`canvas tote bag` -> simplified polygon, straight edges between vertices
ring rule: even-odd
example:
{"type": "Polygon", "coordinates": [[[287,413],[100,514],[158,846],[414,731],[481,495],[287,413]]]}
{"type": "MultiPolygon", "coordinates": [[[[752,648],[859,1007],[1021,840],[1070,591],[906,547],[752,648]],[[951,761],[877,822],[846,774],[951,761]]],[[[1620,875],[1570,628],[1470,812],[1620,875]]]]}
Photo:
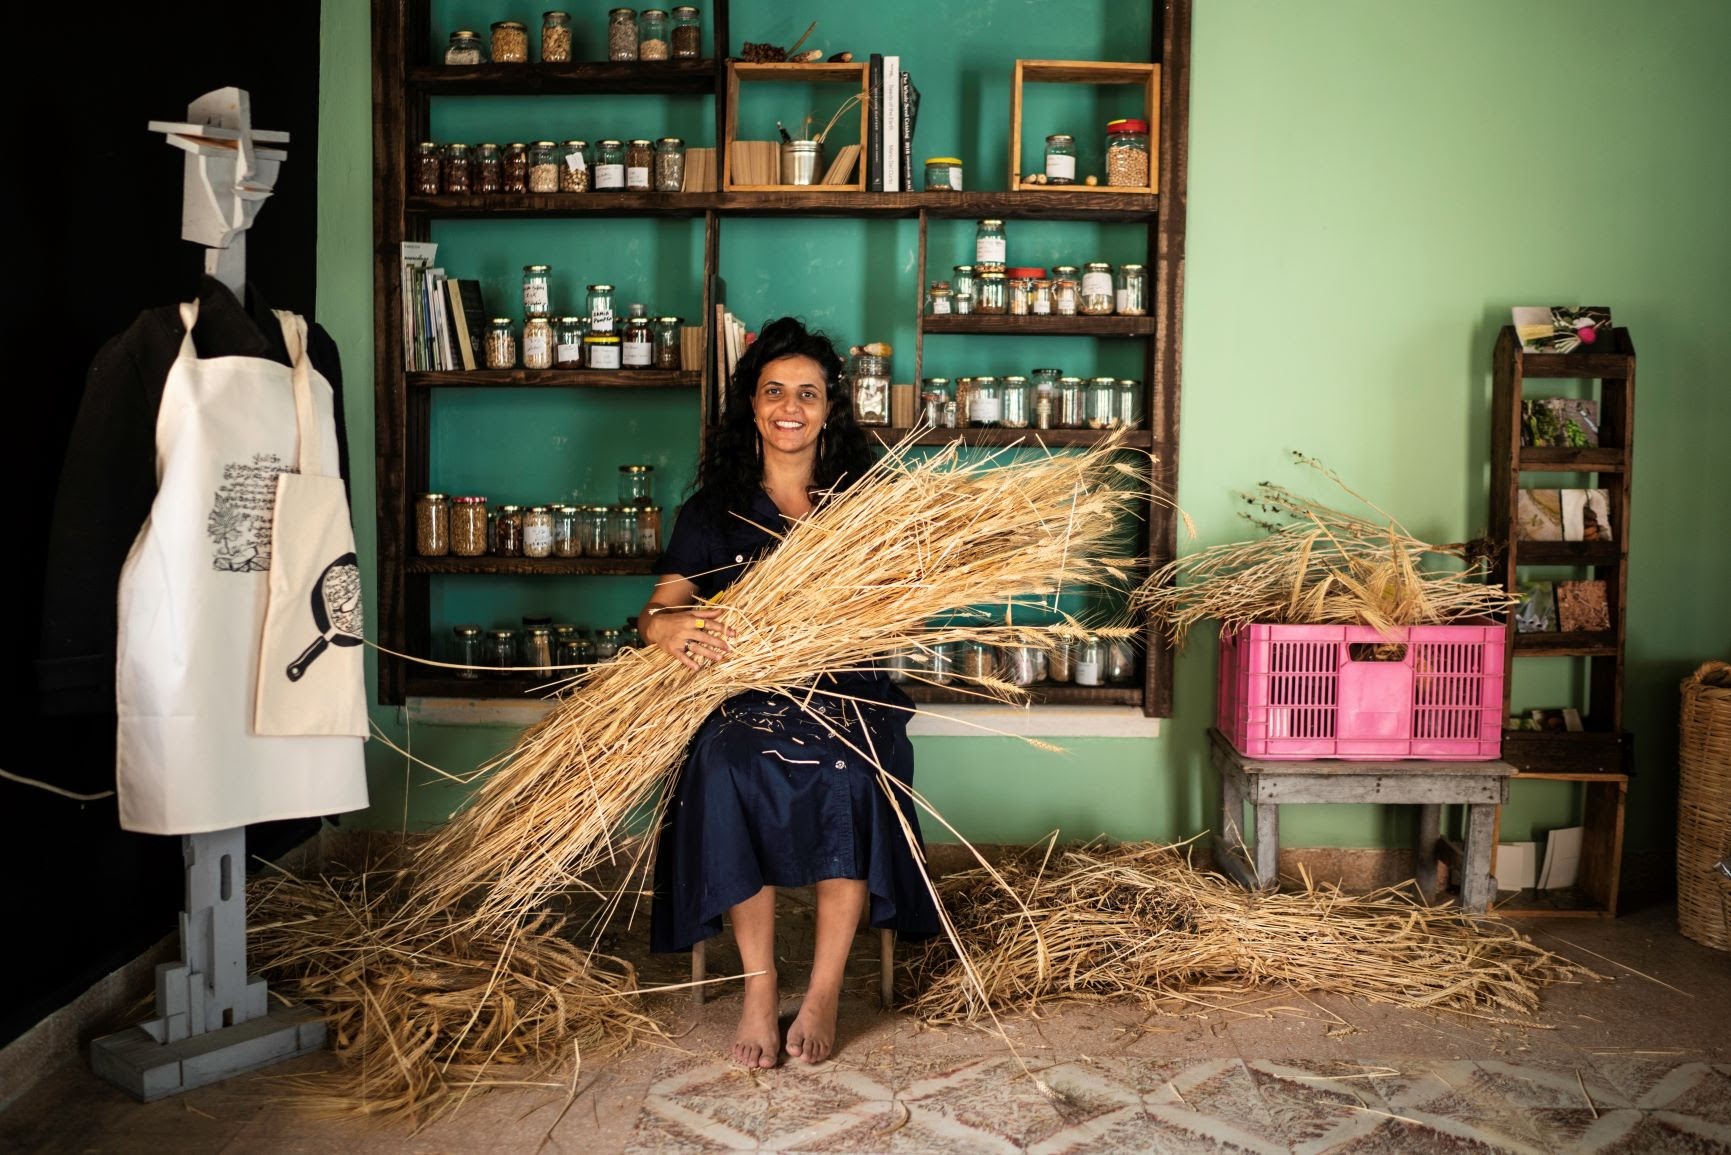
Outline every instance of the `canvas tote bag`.
{"type": "Polygon", "coordinates": [[[298,472],[280,472],[276,478],[268,604],[263,627],[254,726],[263,735],[368,735],[364,679],[362,589],[346,492],[341,476],[323,476],[317,453],[320,429],[312,398],[304,319],[290,312],[276,312],[293,365],[292,376],[298,445],[298,472]]]}

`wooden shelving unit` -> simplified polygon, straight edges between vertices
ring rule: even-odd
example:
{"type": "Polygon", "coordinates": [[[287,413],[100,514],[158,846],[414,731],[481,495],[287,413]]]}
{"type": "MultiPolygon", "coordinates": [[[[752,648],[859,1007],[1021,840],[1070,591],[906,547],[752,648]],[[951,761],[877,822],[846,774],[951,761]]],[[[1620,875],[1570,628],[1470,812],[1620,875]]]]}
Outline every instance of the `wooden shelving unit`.
{"type": "MultiPolygon", "coordinates": [[[[713,310],[723,289],[718,273],[725,222],[737,218],[809,217],[919,220],[919,278],[913,308],[921,313],[928,222],[985,218],[1144,223],[1152,303],[1148,317],[918,319],[915,358],[917,380],[926,333],[1027,334],[1142,340],[1147,427],[1121,440],[1126,448],[1148,454],[1156,486],[1171,492],[1176,486],[1191,0],[1151,3],[1150,63],[1079,63],[1088,83],[1142,84],[1151,128],[1153,186],[1143,189],[1027,189],[877,193],[855,186],[729,189],[718,192],[446,195],[412,194],[408,177],[413,143],[427,138],[432,98],[629,94],[712,98],[718,165],[725,166],[735,130],[740,80],[865,85],[865,65],[734,65],[728,0],[704,9],[716,56],[700,61],[449,66],[436,63],[444,34],[433,35],[430,0],[373,0],[375,408],[379,515],[378,629],[382,645],[409,654],[431,650],[429,581],[454,576],[640,575],[651,567],[644,559],[419,558],[413,555],[412,496],[429,482],[428,434],[434,396],[447,389],[694,389],[703,429],[712,424],[715,395],[713,310]],[[706,350],[702,372],[525,370],[424,373],[404,372],[399,260],[401,241],[426,239],[434,220],[629,218],[703,219],[703,320],[706,350]]],[[[1100,687],[1036,686],[1035,703],[1135,704],[1157,717],[1171,713],[1171,654],[1150,630],[1145,668],[1138,682],[1100,687]]],[[[381,656],[380,700],[399,704],[408,696],[513,697],[547,685],[542,678],[460,679],[381,656]]],[[[1090,430],[960,429],[923,432],[921,444],[1067,446],[1095,444],[1104,434],[1090,430]]],[[[1153,565],[1175,556],[1176,523],[1170,510],[1151,504],[1144,522],[1145,555],[1153,565]]],[[[1005,63],[1030,82],[1076,82],[1028,61],[1005,63]]],[[[909,684],[914,697],[927,701],[979,700],[964,692],[909,684]]],[[[877,430],[887,442],[906,431],[877,430]]]]}
{"type": "Polygon", "coordinates": [[[1581,732],[1505,731],[1502,757],[1518,769],[1515,780],[1585,783],[1585,831],[1580,885],[1565,892],[1524,893],[1498,908],[1502,913],[1538,916],[1615,917],[1628,775],[1633,765],[1633,740],[1624,729],[1624,665],[1633,444],[1635,351],[1627,329],[1614,329],[1603,353],[1523,354],[1512,326],[1503,327],[1496,342],[1493,371],[1490,536],[1496,550],[1495,577],[1510,590],[1517,589],[1524,568],[1542,566],[1590,569],[1592,578],[1606,582],[1609,630],[1566,633],[1518,633],[1511,614],[1505,661],[1505,715],[1509,710],[1515,661],[1526,657],[1573,658],[1587,663],[1587,699],[1581,732]],[[1608,493],[1613,540],[1585,542],[1520,541],[1514,523],[1519,491],[1538,473],[1590,473],[1608,493]],[[1521,445],[1522,401],[1529,398],[1526,382],[1544,379],[1597,381],[1600,445],[1588,448],[1531,447],[1521,445]]]}

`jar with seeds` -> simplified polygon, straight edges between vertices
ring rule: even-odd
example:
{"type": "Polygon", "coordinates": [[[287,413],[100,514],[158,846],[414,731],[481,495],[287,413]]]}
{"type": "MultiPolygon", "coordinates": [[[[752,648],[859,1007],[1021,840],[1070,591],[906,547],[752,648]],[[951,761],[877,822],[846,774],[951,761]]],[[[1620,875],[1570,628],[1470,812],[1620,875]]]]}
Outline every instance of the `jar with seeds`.
{"type": "Polygon", "coordinates": [[[489,142],[481,144],[477,147],[474,166],[474,190],[480,194],[493,194],[501,192],[503,188],[502,161],[499,145],[489,142]]]}
{"type": "Polygon", "coordinates": [[[552,555],[554,538],[554,525],[551,508],[546,506],[533,506],[522,514],[522,555],[529,558],[544,558],[552,555]]]}
{"type": "Polygon", "coordinates": [[[532,193],[553,193],[559,190],[559,167],[558,148],[554,141],[536,141],[529,147],[528,166],[528,191],[532,193]]]}
{"type": "Polygon", "coordinates": [[[582,544],[579,529],[577,510],[571,506],[559,505],[552,508],[553,520],[553,554],[560,557],[573,557],[581,555],[582,544]]]}
{"type": "Polygon", "coordinates": [[[444,556],[450,552],[450,519],[451,505],[448,497],[445,493],[429,492],[418,495],[416,502],[416,543],[418,556],[435,557],[444,556]]]}
{"type": "Polygon", "coordinates": [[[528,317],[544,317],[550,312],[550,266],[543,264],[524,265],[522,283],[522,303],[524,315],[528,317]]]}
{"type": "Polygon", "coordinates": [[[425,141],[417,144],[416,155],[414,192],[423,195],[439,195],[442,185],[442,159],[437,142],[425,141]]]}
{"type": "Polygon", "coordinates": [[[593,187],[598,190],[622,190],[626,184],[626,151],[623,141],[612,139],[604,139],[597,142],[595,158],[595,171],[593,175],[593,187]]]}
{"type": "Polygon", "coordinates": [[[597,334],[592,332],[585,337],[585,362],[587,368],[598,370],[616,370],[621,368],[621,338],[616,334],[597,334]]]}
{"type": "Polygon", "coordinates": [[[546,625],[535,625],[525,628],[521,642],[521,650],[520,665],[533,668],[534,673],[544,676],[553,673],[554,657],[551,627],[546,625]]]}
{"type": "Polygon", "coordinates": [[[1139,429],[1142,424],[1142,392],[1140,382],[1135,379],[1119,379],[1116,386],[1115,421],[1117,427],[1128,429],[1139,429]]]}
{"type": "Polygon", "coordinates": [[[1089,634],[1071,644],[1069,667],[1072,681],[1077,685],[1098,686],[1104,682],[1106,659],[1105,647],[1099,635],[1089,634]]]}
{"type": "Polygon", "coordinates": [[[589,191],[591,184],[591,174],[589,164],[589,144],[582,140],[565,141],[560,158],[559,173],[560,191],[570,193],[581,193],[589,191]]]}
{"type": "Polygon", "coordinates": [[[442,191],[447,194],[469,194],[472,190],[472,162],[469,147],[466,143],[451,143],[445,147],[441,179],[442,191]]]}
{"type": "Polygon", "coordinates": [[[1113,428],[1115,424],[1116,392],[1116,378],[1109,376],[1097,376],[1089,379],[1085,397],[1086,427],[1095,430],[1104,430],[1113,428]]]}
{"type": "Polygon", "coordinates": [[[670,55],[668,14],[665,10],[652,8],[643,11],[639,18],[639,34],[637,58],[642,61],[665,61],[670,55]]]}
{"type": "Polygon", "coordinates": [[[517,665],[516,631],[506,628],[489,630],[486,637],[485,654],[485,664],[491,668],[492,676],[509,677],[514,672],[512,668],[517,665]]]}
{"type": "Polygon", "coordinates": [[[541,38],[541,61],[545,63],[569,63],[572,57],[572,34],[570,13],[563,11],[548,11],[543,14],[541,38]]]}
{"type": "Polygon", "coordinates": [[[1074,136],[1067,134],[1053,134],[1046,137],[1045,158],[1045,182],[1049,185],[1071,185],[1075,183],[1076,163],[1076,150],[1074,136]]]}
{"type": "Polygon", "coordinates": [[[444,64],[449,65],[477,65],[485,62],[485,51],[481,40],[473,30],[464,29],[451,32],[444,56],[444,64]]]}
{"type": "Polygon", "coordinates": [[[635,61],[637,57],[639,35],[636,9],[622,7],[610,9],[608,33],[609,59],[613,61],[635,61]]]}
{"type": "Polygon", "coordinates": [[[475,668],[483,664],[484,647],[481,627],[473,625],[458,625],[453,627],[453,639],[451,653],[451,661],[461,667],[451,672],[457,678],[468,680],[478,679],[481,673],[475,668]]]}
{"type": "Polygon", "coordinates": [[[1053,267],[1052,289],[1054,315],[1073,316],[1079,313],[1080,282],[1079,273],[1075,266],[1061,265],[1053,267]]]}
{"type": "Polygon", "coordinates": [[[511,142],[505,146],[502,156],[502,192],[522,194],[528,192],[528,146],[521,142],[511,142]]]}
{"type": "Polygon", "coordinates": [[[654,159],[654,143],[647,139],[632,139],[627,143],[625,157],[625,184],[628,189],[647,190],[651,188],[654,159]]]}
{"type": "Polygon", "coordinates": [[[494,552],[499,556],[506,557],[523,556],[523,507],[512,504],[505,504],[498,507],[494,530],[494,552]]]}
{"type": "Polygon", "coordinates": [[[508,317],[497,317],[490,320],[485,340],[485,360],[487,369],[512,369],[516,367],[516,334],[514,321],[508,317]]]}
{"type": "Polygon", "coordinates": [[[553,363],[554,330],[549,318],[542,316],[529,318],[524,325],[522,344],[522,360],[524,369],[550,369],[553,363]]]}
{"type": "Polygon", "coordinates": [[[1149,131],[1148,123],[1141,119],[1128,118],[1110,121],[1107,126],[1106,154],[1107,186],[1112,187],[1148,187],[1151,173],[1149,131]]]}
{"type": "Polygon", "coordinates": [[[676,193],[683,190],[686,154],[684,141],[680,138],[665,137],[656,141],[654,159],[654,189],[658,192],[676,193]]]}
{"type": "Polygon", "coordinates": [[[584,555],[591,557],[606,557],[612,555],[606,505],[587,505],[579,508],[582,545],[584,555]]]}
{"type": "Polygon", "coordinates": [[[491,24],[491,58],[494,63],[526,63],[528,59],[528,34],[526,25],[517,21],[502,21],[491,24]]]}
{"type": "Polygon", "coordinates": [[[471,557],[484,555],[488,549],[488,508],[486,496],[456,496],[452,500],[450,520],[451,553],[457,556],[471,557]]]}
{"type": "Polygon", "coordinates": [[[654,365],[655,369],[676,371],[682,368],[681,346],[683,318],[676,316],[662,316],[654,319],[654,365]]]}
{"type": "Polygon", "coordinates": [[[558,319],[555,328],[554,364],[557,369],[580,369],[583,364],[583,337],[585,333],[585,323],[583,318],[575,316],[566,316],[558,319]]]}
{"type": "Polygon", "coordinates": [[[964,315],[972,313],[975,307],[976,285],[976,266],[968,264],[954,266],[951,282],[956,315],[964,315]]]}
{"type": "Polygon", "coordinates": [[[676,6],[671,11],[672,25],[671,37],[673,58],[679,60],[695,60],[701,58],[701,21],[698,9],[693,6],[676,6]]]}
{"type": "Polygon", "coordinates": [[[648,317],[636,316],[625,319],[621,341],[621,368],[645,369],[652,367],[654,348],[652,322],[648,317]]]}
{"type": "Polygon", "coordinates": [[[1113,312],[1115,301],[1112,267],[1108,262],[1088,262],[1084,267],[1081,283],[1080,314],[1091,316],[1109,315],[1113,312]]]}

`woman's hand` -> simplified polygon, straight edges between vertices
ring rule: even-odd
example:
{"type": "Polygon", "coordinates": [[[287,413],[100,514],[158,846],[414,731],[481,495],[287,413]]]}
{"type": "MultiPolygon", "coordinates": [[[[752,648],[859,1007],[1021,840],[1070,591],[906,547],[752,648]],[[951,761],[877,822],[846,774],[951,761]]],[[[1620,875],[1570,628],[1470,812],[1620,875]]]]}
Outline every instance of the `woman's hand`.
{"type": "Polygon", "coordinates": [[[727,640],[736,632],[723,624],[724,609],[716,607],[696,607],[666,606],[654,608],[648,617],[639,621],[639,633],[648,641],[693,670],[725,658],[730,651],[727,640]]]}

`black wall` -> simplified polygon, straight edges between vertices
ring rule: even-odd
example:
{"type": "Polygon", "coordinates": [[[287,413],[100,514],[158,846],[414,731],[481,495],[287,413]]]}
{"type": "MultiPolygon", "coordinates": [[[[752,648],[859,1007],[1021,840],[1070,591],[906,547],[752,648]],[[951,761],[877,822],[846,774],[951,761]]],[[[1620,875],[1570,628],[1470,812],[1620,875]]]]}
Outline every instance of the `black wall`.
{"type": "MultiPolygon", "coordinates": [[[[101,344],[127,327],[140,310],[195,296],[204,250],[180,239],[183,156],[146,122],[185,119],[187,103],[208,90],[233,85],[251,93],[254,126],[290,132],[287,163],[248,236],[248,275],[274,306],[314,315],[319,35],[317,3],[258,5],[186,0],[171,6],[136,6],[105,11],[98,34],[79,38],[71,75],[23,87],[23,69],[11,69],[9,106],[23,118],[8,144],[5,221],[11,241],[4,284],[9,454],[1,453],[16,615],[0,657],[5,723],[0,768],[85,793],[113,788],[113,729],[45,717],[37,706],[34,674],[45,548],[58,480],[89,363],[101,344]]],[[[121,832],[112,800],[83,804],[0,779],[0,918],[8,945],[1,950],[0,1046],[175,927],[181,900],[180,839],[121,832]]],[[[252,828],[249,851],[276,854],[316,830],[316,820],[252,828]]]]}

